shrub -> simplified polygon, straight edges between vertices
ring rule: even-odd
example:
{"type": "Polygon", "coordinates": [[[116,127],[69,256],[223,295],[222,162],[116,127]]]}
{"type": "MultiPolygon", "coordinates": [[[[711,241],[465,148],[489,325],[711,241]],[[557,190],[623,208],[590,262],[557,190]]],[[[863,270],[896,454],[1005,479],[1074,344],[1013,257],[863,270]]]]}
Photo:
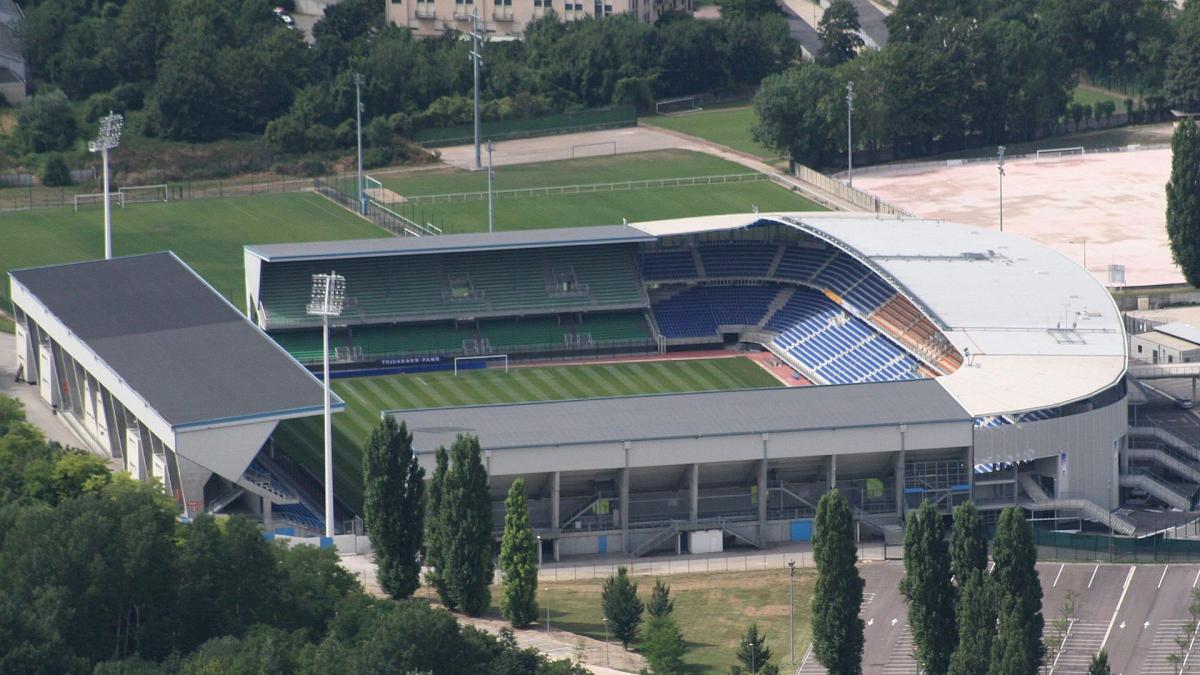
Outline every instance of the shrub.
{"type": "Polygon", "coordinates": [[[304,125],[292,115],[284,115],[270,122],[267,126],[265,132],[265,139],[269,149],[276,152],[289,153],[297,153],[305,151],[309,145],[304,125]]]}
{"type": "Polygon", "coordinates": [[[125,83],[113,88],[111,92],[112,96],[117,100],[124,111],[140,110],[144,107],[145,99],[145,89],[143,85],[139,83],[125,83]]]}
{"type": "Polygon", "coordinates": [[[17,116],[16,138],[19,145],[27,151],[36,153],[68,149],[73,145],[78,133],[77,123],[65,94],[58,90],[51,90],[31,97],[23,104],[17,116]]]}
{"type": "Polygon", "coordinates": [[[393,161],[394,155],[393,149],[390,147],[372,147],[364,149],[363,158],[363,162],[364,168],[371,169],[388,165],[393,161]]]}
{"type": "Polygon", "coordinates": [[[86,100],[84,107],[84,119],[89,122],[96,122],[96,121],[112,112],[120,114],[124,113],[125,109],[118,99],[110,93],[101,92],[93,95],[86,100]]]}
{"type": "Polygon", "coordinates": [[[365,144],[373,148],[391,147],[393,139],[393,132],[391,127],[386,118],[379,116],[371,120],[363,129],[363,139],[365,144]]]}
{"type": "Polygon", "coordinates": [[[70,171],[67,165],[61,156],[57,155],[51,155],[44,163],[41,176],[42,185],[53,187],[67,186],[72,184],[70,171]]]}

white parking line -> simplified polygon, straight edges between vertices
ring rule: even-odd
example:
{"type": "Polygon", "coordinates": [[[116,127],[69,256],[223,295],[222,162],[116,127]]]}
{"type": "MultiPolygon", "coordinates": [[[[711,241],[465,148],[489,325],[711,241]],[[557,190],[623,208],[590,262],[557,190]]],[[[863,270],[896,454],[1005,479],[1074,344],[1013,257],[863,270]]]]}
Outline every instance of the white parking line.
{"type": "Polygon", "coordinates": [[[1136,566],[1130,566],[1126,579],[1123,586],[1122,593],[1114,610],[1103,639],[1099,648],[1104,648],[1110,635],[1119,611],[1128,592],[1131,582],[1136,570],[1136,566]]]}
{"type": "Polygon", "coordinates": [[[1061,565],[1059,570],[1055,577],[1052,587],[1056,587],[1060,577],[1065,567],[1065,563],[1061,565]]]}
{"type": "Polygon", "coordinates": [[[1193,582],[1192,588],[1194,589],[1197,587],[1197,583],[1200,582],[1200,569],[1198,569],[1197,572],[1196,576],[1193,582]]]}
{"type": "Polygon", "coordinates": [[[1164,565],[1163,571],[1157,586],[1160,589],[1168,569],[1168,565],[1164,565]]]}
{"type": "Polygon", "coordinates": [[[1099,565],[1097,564],[1094,569],[1093,573],[1090,578],[1087,587],[1090,589],[1098,571],[1099,565]]]}

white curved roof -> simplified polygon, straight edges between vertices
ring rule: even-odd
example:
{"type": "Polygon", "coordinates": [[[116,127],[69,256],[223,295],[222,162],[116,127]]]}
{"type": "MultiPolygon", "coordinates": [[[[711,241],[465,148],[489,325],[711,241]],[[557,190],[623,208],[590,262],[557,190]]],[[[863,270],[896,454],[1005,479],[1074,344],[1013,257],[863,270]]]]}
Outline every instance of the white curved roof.
{"type": "Polygon", "coordinates": [[[853,213],[795,212],[724,215],[630,224],[648,233],[661,236],[745,227],[766,221],[792,226],[840,247],[880,273],[932,319],[960,352],[970,355],[963,367],[937,381],[972,414],[978,416],[1051,407],[1086,398],[1118,382],[1126,369],[1126,341],[1121,316],[1106,288],[1067,257],[1032,241],[993,230],[940,221],[853,213]]]}

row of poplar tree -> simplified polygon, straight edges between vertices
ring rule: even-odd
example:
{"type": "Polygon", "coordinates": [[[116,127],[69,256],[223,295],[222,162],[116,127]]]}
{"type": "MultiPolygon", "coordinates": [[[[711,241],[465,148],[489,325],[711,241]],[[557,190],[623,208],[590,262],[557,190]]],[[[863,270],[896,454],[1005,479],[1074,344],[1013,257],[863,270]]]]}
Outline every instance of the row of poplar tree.
{"type": "MultiPolygon", "coordinates": [[[[426,577],[445,606],[477,617],[491,606],[490,586],[494,575],[492,508],[482,450],[477,436],[459,435],[449,449],[440,446],[435,452],[435,468],[426,489],[425,473],[413,452],[411,432],[388,416],[375,428],[364,450],[364,518],[375,556],[380,587],[395,599],[409,598],[421,585],[422,564],[427,568],[426,577]]],[[[529,519],[523,480],[513,482],[506,499],[505,522],[500,558],[504,582],[501,611],[515,627],[524,627],[537,621],[537,544],[529,519]]]]}
{"type": "MultiPolygon", "coordinates": [[[[994,566],[989,573],[988,544],[984,525],[973,503],[967,502],[954,509],[951,536],[947,542],[943,515],[927,500],[907,517],[904,546],[905,576],[899,587],[907,605],[916,658],[922,672],[931,675],[1029,675],[1040,671],[1046,652],[1043,642],[1042,590],[1035,566],[1037,557],[1032,527],[1018,507],[1005,508],[997,522],[990,552],[994,566]]],[[[857,551],[853,536],[853,515],[846,499],[836,488],[820,499],[814,524],[813,553],[818,572],[813,601],[813,654],[834,675],[862,674],[863,622],[859,615],[865,585],[856,567],[857,551]]],[[[1101,675],[1109,673],[1105,653],[1097,655],[1089,672],[1101,675]]]]}

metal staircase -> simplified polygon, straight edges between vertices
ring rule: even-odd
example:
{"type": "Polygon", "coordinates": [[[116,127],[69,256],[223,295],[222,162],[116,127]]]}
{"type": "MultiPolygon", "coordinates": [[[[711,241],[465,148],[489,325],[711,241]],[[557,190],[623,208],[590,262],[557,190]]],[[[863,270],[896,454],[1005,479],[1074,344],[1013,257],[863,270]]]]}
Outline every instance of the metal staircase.
{"type": "Polygon", "coordinates": [[[1149,438],[1161,443],[1195,460],[1200,462],[1200,450],[1195,447],[1177,435],[1157,427],[1135,426],[1130,428],[1129,434],[1131,438],[1149,438]]]}
{"type": "Polygon", "coordinates": [[[1020,506],[1032,510],[1077,511],[1087,519],[1099,523],[1111,523],[1112,530],[1125,535],[1132,535],[1136,529],[1136,525],[1123,515],[1109,511],[1092,501],[1082,498],[1053,498],[1047,495],[1031,474],[1020,474],[1018,479],[1027,496],[1020,506]]]}
{"type": "Polygon", "coordinates": [[[1151,461],[1175,473],[1193,483],[1200,484],[1200,471],[1194,466],[1180,459],[1169,451],[1157,448],[1137,447],[1139,448],[1130,447],[1125,452],[1125,456],[1130,459],[1139,459],[1151,461]]]}
{"type": "Polygon", "coordinates": [[[1147,473],[1130,473],[1120,477],[1120,487],[1141,489],[1170,506],[1185,511],[1191,510],[1192,501],[1190,495],[1186,495],[1170,484],[1157,477],[1147,473]]]}

